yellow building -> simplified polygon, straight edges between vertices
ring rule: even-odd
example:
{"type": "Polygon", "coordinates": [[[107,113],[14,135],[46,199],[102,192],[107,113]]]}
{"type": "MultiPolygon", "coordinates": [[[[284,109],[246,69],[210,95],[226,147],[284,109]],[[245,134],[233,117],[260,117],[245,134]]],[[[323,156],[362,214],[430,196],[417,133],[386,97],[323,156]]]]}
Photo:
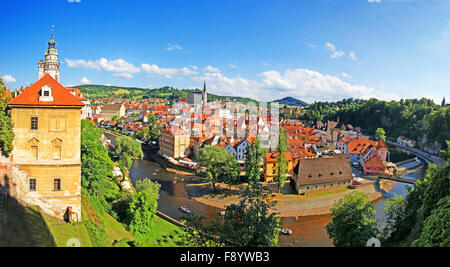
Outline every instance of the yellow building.
{"type": "MultiPolygon", "coordinates": [[[[263,168],[264,172],[264,181],[267,182],[273,182],[275,177],[278,173],[278,165],[277,161],[279,154],[280,153],[266,153],[264,160],[264,164],[263,168]]],[[[293,168],[293,160],[292,156],[290,152],[284,152],[285,158],[288,162],[287,174],[287,178],[292,176],[293,168]]]]}
{"type": "Polygon", "coordinates": [[[123,104],[112,104],[108,105],[104,105],[101,109],[101,113],[100,114],[106,121],[110,121],[114,116],[116,116],[120,118],[124,116],[125,116],[125,105],[123,104]]]}
{"type": "Polygon", "coordinates": [[[158,140],[160,149],[159,154],[169,156],[176,159],[185,157],[189,154],[190,136],[189,134],[185,133],[180,129],[176,130],[172,132],[171,128],[161,130],[161,134],[158,140]]]}
{"type": "Polygon", "coordinates": [[[10,177],[12,185],[11,191],[13,195],[29,204],[38,206],[49,215],[67,218],[69,214],[72,220],[81,221],[81,155],[80,151],[81,139],[81,108],[85,105],[47,73],[41,79],[29,87],[7,104],[11,109],[11,117],[14,124],[14,131],[15,135],[13,155],[13,166],[18,169],[14,177],[10,177]]]}

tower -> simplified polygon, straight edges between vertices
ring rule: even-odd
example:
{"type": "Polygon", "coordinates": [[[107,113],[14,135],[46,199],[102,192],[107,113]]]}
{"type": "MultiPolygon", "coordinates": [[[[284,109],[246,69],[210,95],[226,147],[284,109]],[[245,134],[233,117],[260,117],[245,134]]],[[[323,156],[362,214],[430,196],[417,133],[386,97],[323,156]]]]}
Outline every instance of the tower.
{"type": "Polygon", "coordinates": [[[204,86],[202,94],[202,104],[207,104],[207,93],[206,86],[206,82],[204,82],[204,86]]]}
{"type": "Polygon", "coordinates": [[[52,31],[51,37],[48,43],[48,48],[45,52],[45,59],[44,61],[40,60],[38,64],[39,79],[41,79],[47,73],[51,75],[55,80],[59,82],[59,68],[60,64],[58,60],[58,52],[56,48],[55,49],[56,44],[53,38],[53,28],[52,31]]]}

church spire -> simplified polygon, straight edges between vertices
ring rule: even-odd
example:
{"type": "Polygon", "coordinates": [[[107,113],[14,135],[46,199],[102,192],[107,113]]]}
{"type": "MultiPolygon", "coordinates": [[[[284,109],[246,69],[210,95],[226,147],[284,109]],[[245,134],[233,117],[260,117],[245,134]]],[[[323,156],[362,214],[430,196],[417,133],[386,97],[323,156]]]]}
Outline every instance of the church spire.
{"type": "Polygon", "coordinates": [[[202,103],[205,104],[207,103],[207,94],[206,85],[206,81],[204,81],[204,84],[202,96],[202,103]]]}

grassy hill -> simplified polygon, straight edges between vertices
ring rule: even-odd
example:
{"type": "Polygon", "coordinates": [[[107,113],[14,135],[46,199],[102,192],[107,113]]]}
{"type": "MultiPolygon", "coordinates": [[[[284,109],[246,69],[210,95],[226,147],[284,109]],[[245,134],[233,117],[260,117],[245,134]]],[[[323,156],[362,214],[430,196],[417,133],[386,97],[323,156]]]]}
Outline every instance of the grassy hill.
{"type": "MultiPolygon", "coordinates": [[[[9,198],[5,206],[5,220],[0,225],[0,246],[7,247],[66,247],[69,239],[75,238],[79,240],[82,247],[93,247],[130,246],[131,241],[135,240],[134,236],[125,227],[125,226],[106,213],[96,212],[94,207],[89,204],[89,197],[83,195],[82,200],[82,221],[75,223],[67,223],[59,219],[46,215],[37,207],[27,207],[17,201],[13,198],[9,198]]],[[[179,227],[155,215],[155,220],[152,226],[152,231],[149,239],[145,246],[152,247],[172,247],[176,246],[177,237],[173,234],[177,231],[180,231],[179,227]]]]}
{"type": "MultiPolygon", "coordinates": [[[[120,97],[130,99],[141,99],[145,97],[150,98],[159,98],[176,101],[180,98],[186,98],[189,92],[201,92],[201,89],[179,89],[171,87],[166,86],[166,87],[151,89],[145,88],[127,87],[123,87],[100,85],[81,85],[75,87],[79,89],[86,95],[87,95],[91,98],[120,97]]],[[[255,100],[249,98],[221,96],[213,94],[208,93],[208,101],[222,100],[226,100],[235,101],[243,103],[247,103],[251,101],[256,102],[255,100]]]]}

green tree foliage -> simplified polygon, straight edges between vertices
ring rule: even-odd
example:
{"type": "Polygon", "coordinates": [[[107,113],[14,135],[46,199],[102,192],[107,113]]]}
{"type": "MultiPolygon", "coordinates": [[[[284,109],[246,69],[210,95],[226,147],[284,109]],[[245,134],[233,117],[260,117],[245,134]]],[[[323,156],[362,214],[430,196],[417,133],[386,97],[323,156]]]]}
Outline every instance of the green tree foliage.
{"type": "Polygon", "coordinates": [[[245,172],[246,170],[245,179],[248,184],[250,184],[259,183],[260,179],[260,166],[262,159],[263,156],[265,152],[261,147],[260,140],[257,138],[255,138],[250,146],[248,146],[245,155],[246,155],[245,164],[245,172]]]}
{"type": "Polygon", "coordinates": [[[151,231],[151,227],[154,220],[156,209],[157,211],[157,202],[159,197],[159,193],[160,185],[151,181],[150,179],[144,179],[136,182],[136,194],[133,195],[129,204],[128,229],[135,235],[144,239],[147,234],[151,231]]]}
{"type": "Polygon", "coordinates": [[[227,207],[223,221],[219,219],[209,223],[203,223],[204,218],[195,214],[190,214],[184,217],[186,223],[186,227],[181,237],[181,245],[185,246],[206,247],[220,246],[221,247],[263,247],[276,246],[280,225],[275,213],[271,212],[275,204],[271,197],[270,193],[262,189],[259,184],[253,184],[244,191],[238,204],[232,204],[227,207]]]}
{"type": "Polygon", "coordinates": [[[206,176],[209,182],[211,182],[213,186],[214,192],[217,192],[216,187],[216,183],[223,181],[229,183],[235,183],[232,181],[237,181],[238,178],[239,168],[238,164],[234,156],[222,148],[218,146],[210,146],[208,145],[201,148],[197,159],[199,164],[201,168],[205,168],[206,176]]]}
{"type": "Polygon", "coordinates": [[[7,104],[10,100],[6,93],[7,88],[5,86],[2,78],[0,78],[0,150],[9,153],[12,151],[13,147],[12,145],[14,137],[13,124],[11,118],[7,114],[6,110],[7,104]]]}
{"type": "Polygon", "coordinates": [[[282,187],[283,187],[287,178],[288,162],[284,153],[288,151],[288,145],[285,132],[283,128],[280,128],[279,133],[279,137],[278,150],[280,154],[277,159],[277,174],[275,178],[276,181],[278,186],[278,192],[280,192],[282,187]]]}
{"type": "Polygon", "coordinates": [[[111,121],[116,121],[117,122],[120,118],[116,115],[114,115],[111,119],[111,121]]]}
{"type": "Polygon", "coordinates": [[[448,162],[450,162],[450,141],[448,140],[446,140],[446,148],[445,146],[443,150],[441,150],[441,157],[448,162]]]}
{"type": "MultiPolygon", "coordinates": [[[[433,213],[435,208],[439,205],[440,201],[450,196],[450,164],[447,163],[444,167],[439,167],[434,164],[430,164],[423,180],[419,180],[414,184],[414,188],[410,190],[406,197],[405,215],[397,219],[395,230],[387,237],[387,244],[393,246],[406,245],[410,245],[416,240],[420,239],[422,235],[428,235],[435,231],[448,231],[448,228],[438,228],[432,229],[433,225],[440,225],[432,219],[428,220],[433,213]]],[[[424,240],[413,243],[418,246],[428,244],[424,240]]],[[[435,239],[433,242],[435,244],[449,241],[435,239]]]]}
{"type": "Polygon", "coordinates": [[[365,246],[368,240],[377,236],[377,221],[375,218],[375,209],[369,200],[366,194],[356,191],[346,195],[334,204],[331,210],[331,214],[332,218],[331,222],[327,224],[326,229],[329,235],[333,240],[333,244],[337,247],[360,247],[365,246]]]}
{"type": "Polygon", "coordinates": [[[142,149],[140,143],[133,139],[133,138],[126,136],[120,136],[116,138],[116,151],[119,156],[120,160],[124,165],[126,168],[130,168],[132,164],[132,158],[142,159],[143,158],[143,154],[142,149]]]}
{"type": "Polygon", "coordinates": [[[238,204],[232,204],[227,207],[223,224],[221,228],[220,242],[226,246],[249,247],[269,247],[276,246],[280,226],[275,213],[269,211],[275,207],[275,202],[272,201],[270,193],[262,189],[258,183],[249,187],[244,191],[238,204]]]}
{"type": "Polygon", "coordinates": [[[450,195],[441,199],[438,203],[436,207],[431,212],[430,216],[428,216],[424,222],[424,225],[419,238],[412,243],[412,246],[421,247],[450,247],[450,195]]]}
{"type": "Polygon", "coordinates": [[[382,128],[377,128],[375,135],[375,136],[377,139],[378,140],[384,140],[385,142],[386,138],[386,133],[384,129],[382,128]]]}
{"type": "Polygon", "coordinates": [[[99,139],[100,134],[97,127],[87,120],[82,120],[81,126],[82,126],[81,158],[82,166],[81,172],[82,184],[83,187],[91,197],[103,207],[105,211],[111,211],[111,206],[110,202],[116,198],[119,192],[118,186],[113,182],[112,178],[113,164],[108,155],[108,151],[106,149],[101,143],[99,139]]]}
{"type": "Polygon", "coordinates": [[[282,115],[287,118],[295,118],[314,123],[318,120],[331,120],[336,121],[338,117],[342,123],[361,127],[364,133],[370,135],[374,133],[377,128],[383,128],[390,136],[395,138],[401,135],[417,141],[425,135],[429,144],[436,141],[443,147],[446,140],[450,140],[450,112],[448,107],[442,107],[436,104],[430,99],[412,99],[387,102],[373,98],[368,100],[356,99],[350,98],[335,102],[316,102],[307,107],[302,115],[282,115]]]}
{"type": "Polygon", "coordinates": [[[406,205],[405,201],[401,195],[394,195],[394,197],[388,200],[385,205],[384,210],[386,220],[386,224],[381,234],[383,246],[389,246],[388,241],[389,236],[394,232],[398,231],[400,227],[399,223],[400,219],[405,216],[405,205],[406,205]]]}

